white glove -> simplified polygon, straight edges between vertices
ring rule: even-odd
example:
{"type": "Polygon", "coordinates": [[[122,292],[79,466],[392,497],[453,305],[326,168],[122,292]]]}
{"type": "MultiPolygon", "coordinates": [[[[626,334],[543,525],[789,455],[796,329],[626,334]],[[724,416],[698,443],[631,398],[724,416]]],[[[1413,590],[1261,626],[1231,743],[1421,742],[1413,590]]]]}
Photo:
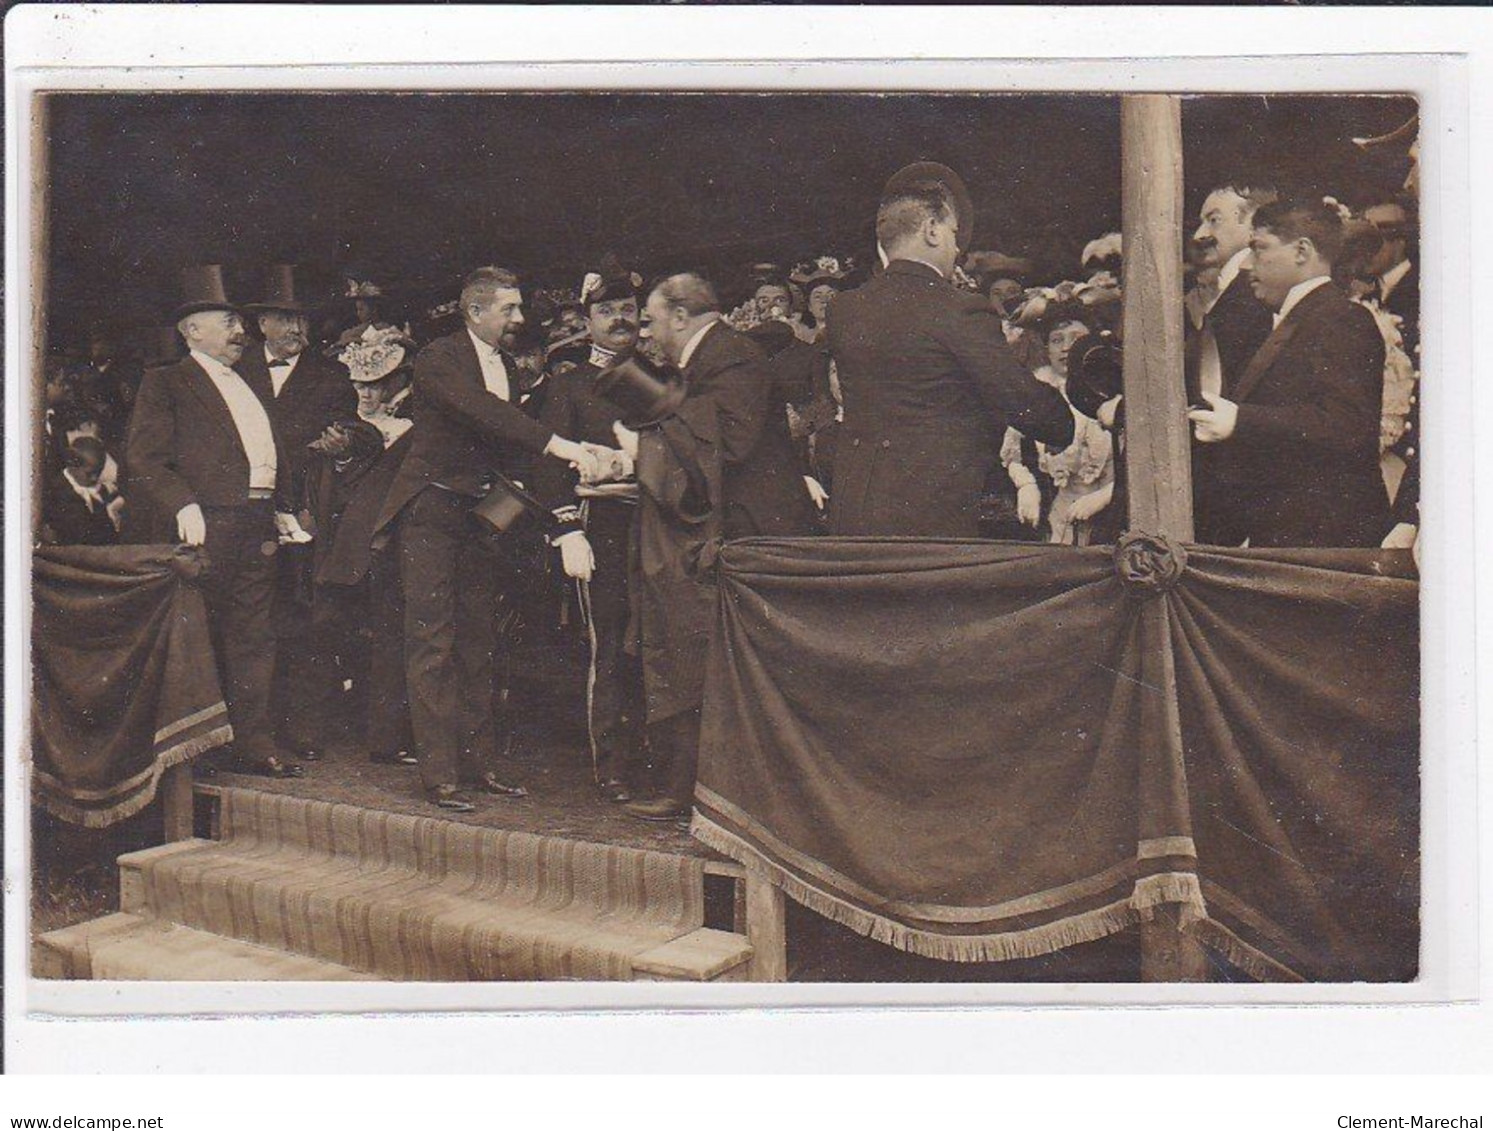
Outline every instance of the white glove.
{"type": "Polygon", "coordinates": [[[1397,524],[1382,541],[1381,548],[1390,549],[1409,549],[1414,547],[1418,536],[1418,526],[1402,522],[1397,524]]]}
{"type": "Polygon", "coordinates": [[[312,536],[301,527],[297,519],[293,514],[278,511],[275,515],[275,523],[279,544],[301,544],[308,543],[313,540],[312,536]]]}
{"type": "Polygon", "coordinates": [[[176,516],[178,540],[186,546],[202,546],[205,542],[206,532],[205,519],[201,507],[195,502],[180,509],[176,516]]]}
{"type": "Polygon", "coordinates": [[[1114,486],[1112,482],[1103,488],[1080,497],[1073,502],[1069,511],[1070,520],[1076,522],[1091,520],[1112,502],[1114,486]]]}
{"type": "Polygon", "coordinates": [[[603,469],[595,453],[586,446],[556,435],[551,437],[543,453],[567,462],[578,471],[583,482],[589,483],[596,482],[600,477],[603,469]]]}
{"type": "Polygon", "coordinates": [[[105,510],[116,531],[121,529],[123,521],[123,515],[126,505],[124,496],[117,496],[106,505],[105,510]]]}
{"type": "Polygon", "coordinates": [[[804,480],[811,499],[818,510],[823,511],[829,500],[829,496],[823,486],[815,477],[805,475],[804,480]]]}
{"type": "Polygon", "coordinates": [[[613,424],[613,431],[618,441],[619,447],[630,459],[636,462],[639,448],[639,437],[637,432],[629,429],[619,421],[613,424]]]}
{"type": "Polygon", "coordinates": [[[1194,425],[1194,433],[1197,440],[1204,443],[1214,443],[1228,440],[1233,434],[1237,425],[1238,407],[1236,403],[1205,391],[1201,395],[1210,407],[1206,409],[1193,409],[1188,412],[1188,418],[1194,425]]]}
{"type": "Polygon", "coordinates": [[[581,480],[589,486],[600,482],[620,481],[630,477],[634,470],[634,460],[623,451],[583,441],[583,447],[594,454],[600,467],[600,475],[595,479],[587,479],[583,476],[581,480]]]}
{"type": "Polygon", "coordinates": [[[594,573],[595,565],[594,553],[585,534],[579,531],[574,531],[559,538],[556,543],[561,552],[563,569],[568,577],[588,582],[594,573]]]}
{"type": "Polygon", "coordinates": [[[1034,529],[1040,521],[1041,513],[1041,496],[1039,486],[1034,482],[1026,482],[1019,487],[1017,493],[1017,514],[1020,522],[1034,529]]]}

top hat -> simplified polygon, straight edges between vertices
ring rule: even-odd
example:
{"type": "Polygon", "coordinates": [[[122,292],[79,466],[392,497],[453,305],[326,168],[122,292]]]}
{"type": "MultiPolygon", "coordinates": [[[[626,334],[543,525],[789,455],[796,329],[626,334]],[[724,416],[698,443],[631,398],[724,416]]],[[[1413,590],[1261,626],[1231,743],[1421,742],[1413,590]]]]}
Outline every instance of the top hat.
{"type": "Polygon", "coordinates": [[[504,476],[499,475],[489,491],[471,510],[474,516],[497,533],[508,534],[527,528],[535,521],[541,521],[550,514],[541,503],[518,484],[504,476]]]}
{"type": "Polygon", "coordinates": [[[934,162],[916,162],[901,169],[888,180],[881,196],[882,202],[908,191],[921,183],[934,182],[944,187],[953,199],[957,216],[956,242],[960,251],[967,251],[971,244],[974,226],[974,213],[972,199],[961,177],[947,166],[934,162]]]}
{"type": "Polygon", "coordinates": [[[172,313],[171,322],[175,323],[192,314],[216,310],[237,311],[238,306],[227,299],[223,278],[223,268],[219,265],[200,265],[182,268],[182,302],[172,313]]]}
{"type": "Polygon", "coordinates": [[[596,376],[596,390],[622,411],[624,425],[634,429],[656,423],[674,411],[684,399],[686,390],[682,382],[663,373],[641,357],[635,354],[620,357],[596,376]]]}
{"type": "Polygon", "coordinates": [[[1115,336],[1108,331],[1089,332],[1075,343],[1068,353],[1068,380],[1066,390],[1071,403],[1084,415],[1097,419],[1099,407],[1123,392],[1123,352],[1115,336]]]}
{"type": "Polygon", "coordinates": [[[257,302],[244,304],[244,310],[257,312],[272,311],[283,311],[296,314],[308,314],[311,310],[296,295],[294,264],[276,264],[267,269],[265,291],[267,297],[257,302]]]}

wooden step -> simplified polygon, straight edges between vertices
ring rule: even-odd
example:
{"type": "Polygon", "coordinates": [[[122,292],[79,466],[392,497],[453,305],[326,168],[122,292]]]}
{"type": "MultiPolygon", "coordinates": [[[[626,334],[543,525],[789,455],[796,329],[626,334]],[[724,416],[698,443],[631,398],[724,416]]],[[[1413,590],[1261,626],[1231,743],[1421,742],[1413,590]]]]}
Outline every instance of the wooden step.
{"type": "Polygon", "coordinates": [[[732,980],[746,977],[752,950],[743,935],[703,929],[703,864],[697,859],[639,849],[594,844],[245,790],[224,790],[220,841],[186,841],[121,856],[121,911],[395,980],[732,980]]]}
{"type": "Polygon", "coordinates": [[[73,926],[59,929],[38,937],[33,952],[33,975],[39,978],[150,981],[303,981],[326,982],[378,980],[373,975],[317,959],[267,948],[174,924],[126,913],[118,913],[73,926]]]}

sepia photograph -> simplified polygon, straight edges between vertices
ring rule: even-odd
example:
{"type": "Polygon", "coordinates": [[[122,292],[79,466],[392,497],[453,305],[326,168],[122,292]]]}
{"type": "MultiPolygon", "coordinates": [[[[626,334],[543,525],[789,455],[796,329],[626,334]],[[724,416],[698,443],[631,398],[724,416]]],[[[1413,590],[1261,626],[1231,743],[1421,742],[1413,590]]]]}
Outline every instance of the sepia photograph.
{"type": "Polygon", "coordinates": [[[1407,93],[44,91],[32,100],[35,321],[28,404],[30,977],[41,980],[226,982],[1413,983],[1421,973],[1420,105],[1407,93]]]}

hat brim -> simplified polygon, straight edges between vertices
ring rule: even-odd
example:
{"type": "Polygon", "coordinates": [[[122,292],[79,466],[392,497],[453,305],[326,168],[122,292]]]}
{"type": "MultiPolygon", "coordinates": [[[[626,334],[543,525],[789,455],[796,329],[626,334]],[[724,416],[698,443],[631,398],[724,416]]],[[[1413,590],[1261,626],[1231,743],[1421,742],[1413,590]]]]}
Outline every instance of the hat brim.
{"type": "Polygon", "coordinates": [[[960,176],[949,167],[935,162],[916,162],[901,169],[888,180],[881,196],[882,201],[895,196],[917,182],[926,181],[935,181],[945,186],[953,199],[958,217],[956,240],[960,252],[970,250],[974,231],[974,217],[973,202],[967,187],[960,176]]]}
{"type": "Polygon", "coordinates": [[[237,308],[245,312],[259,314],[274,311],[310,316],[315,312],[314,308],[305,304],[276,302],[257,302],[242,304],[237,308]]]}

